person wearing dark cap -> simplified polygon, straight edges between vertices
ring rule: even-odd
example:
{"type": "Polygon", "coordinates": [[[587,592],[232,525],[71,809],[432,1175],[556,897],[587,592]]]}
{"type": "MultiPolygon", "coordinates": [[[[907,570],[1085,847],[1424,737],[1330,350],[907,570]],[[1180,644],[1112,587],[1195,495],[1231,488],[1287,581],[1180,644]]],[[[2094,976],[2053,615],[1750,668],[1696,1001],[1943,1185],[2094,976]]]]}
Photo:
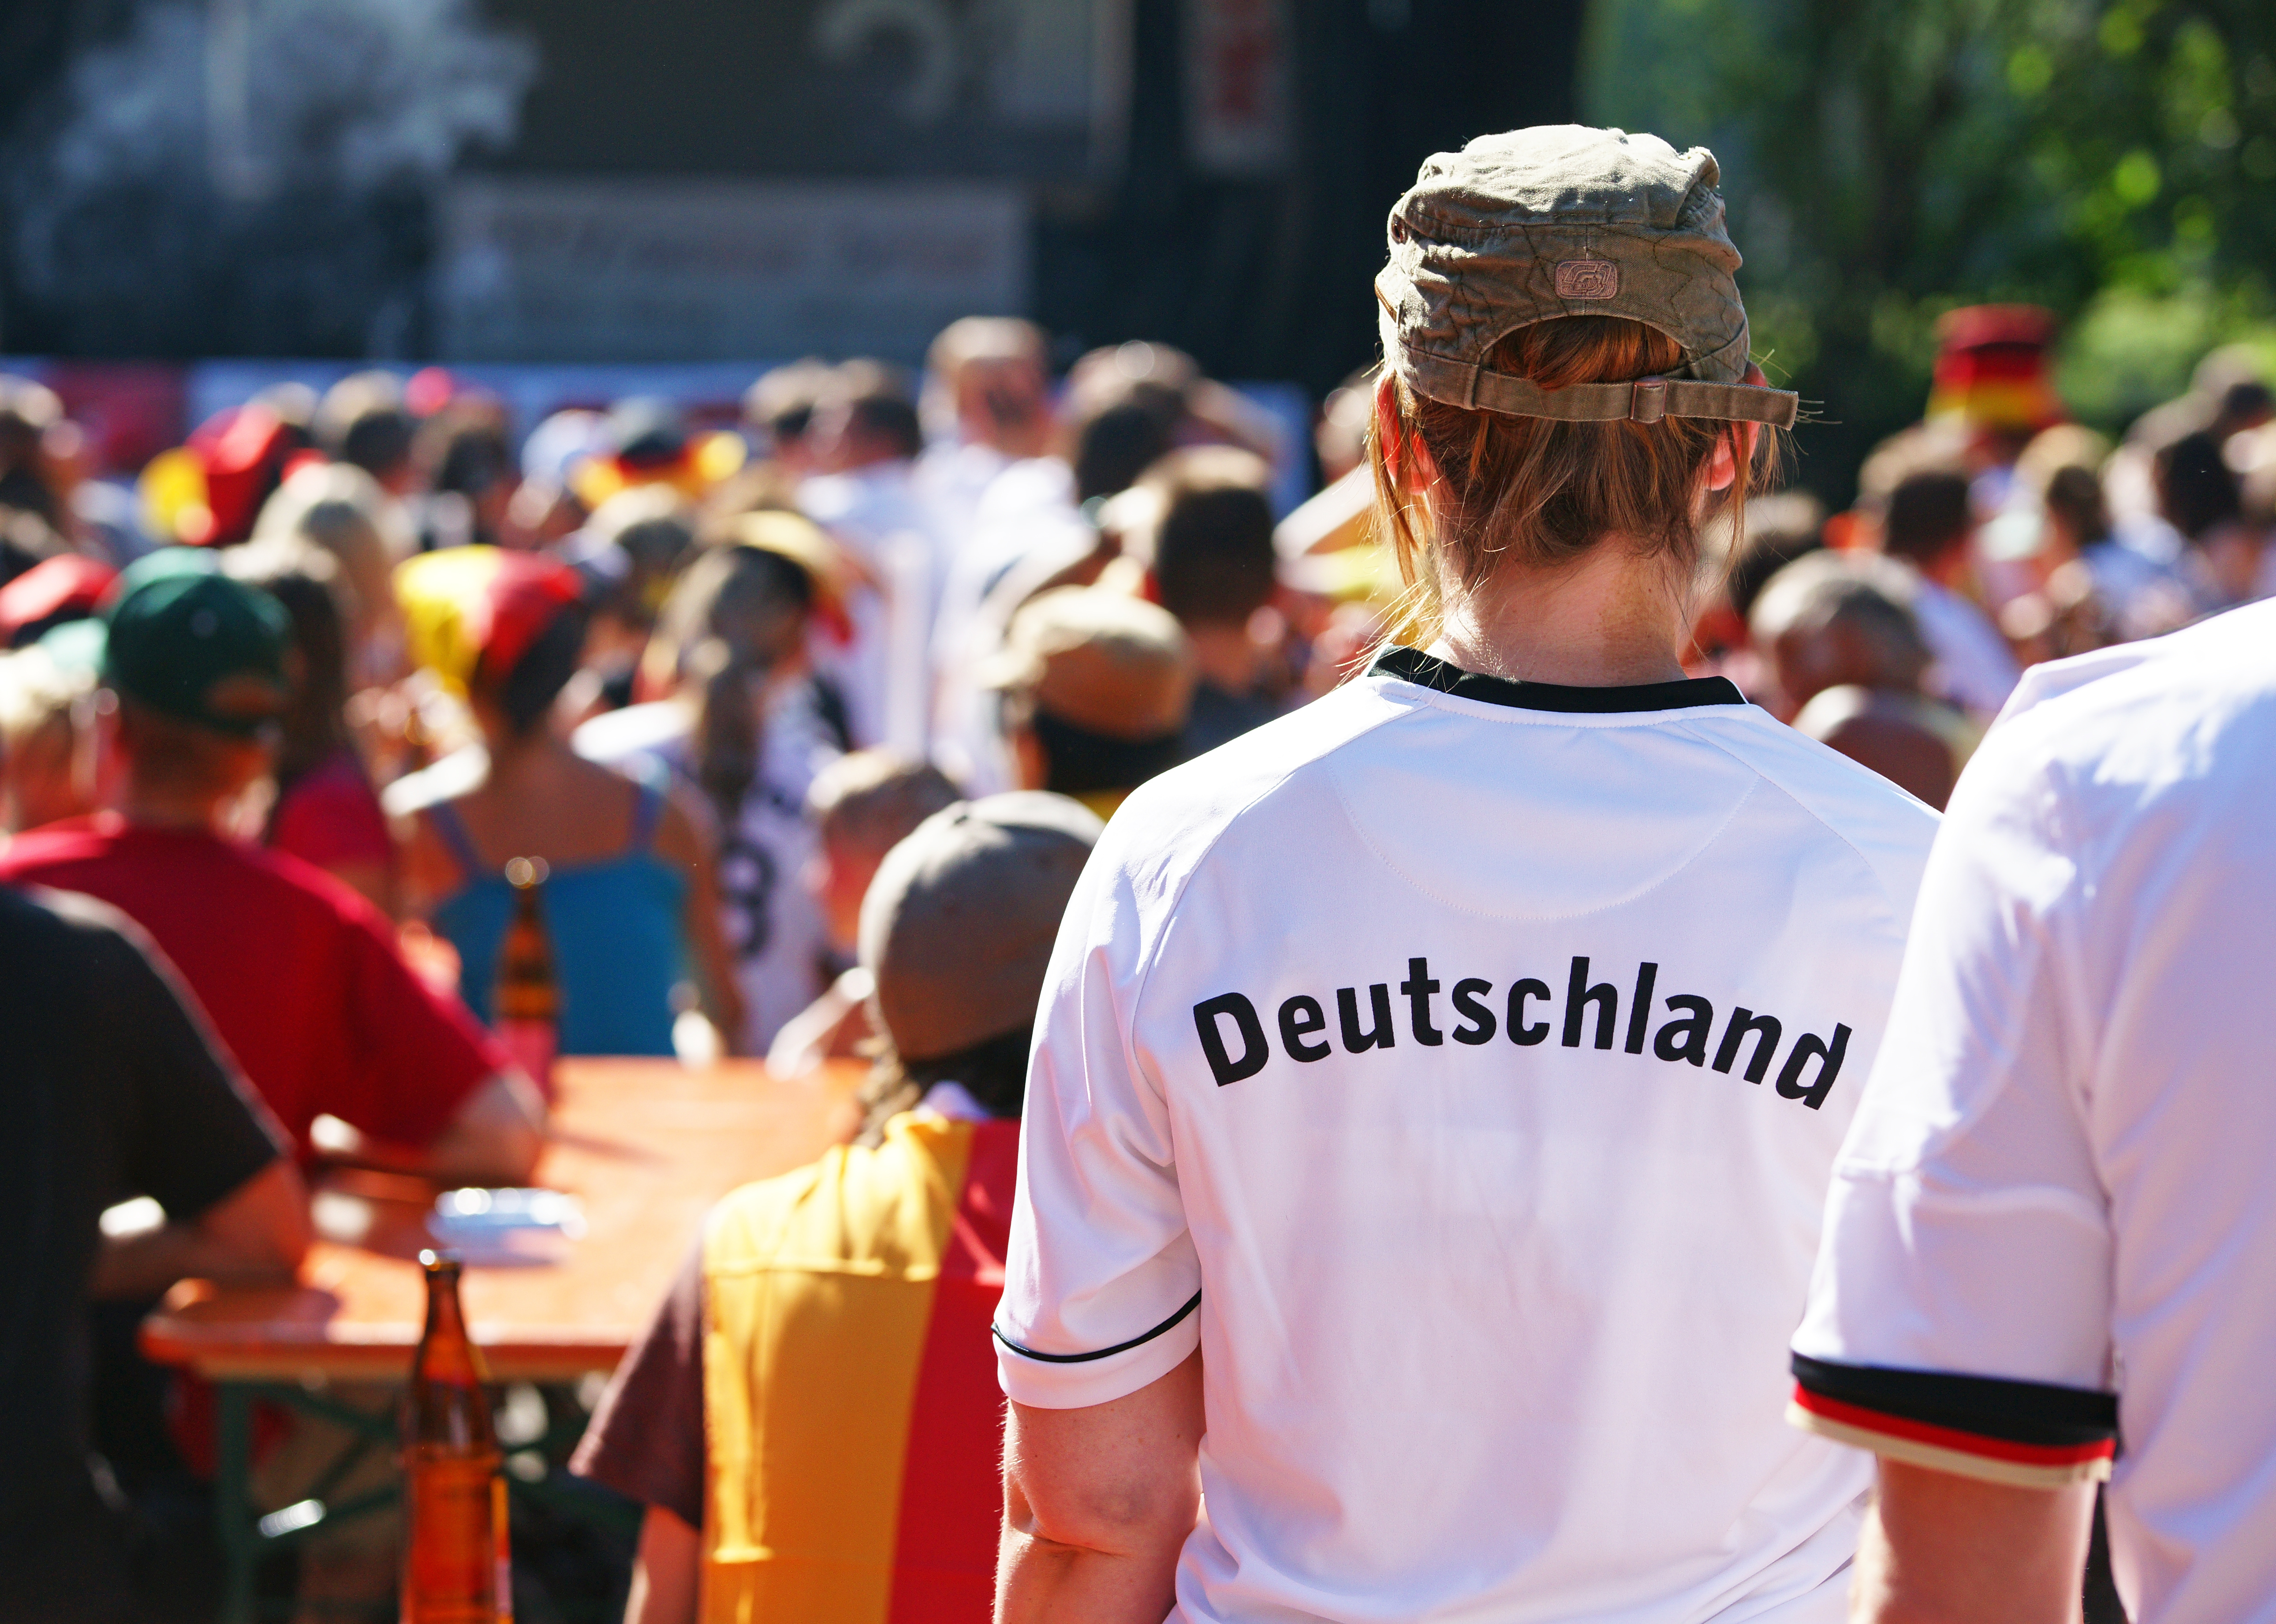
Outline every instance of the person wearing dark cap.
{"type": "Polygon", "coordinates": [[[253,785],[269,770],[278,723],[291,701],[291,628],[285,611],[269,595],[224,576],[209,553],[168,549],[124,571],[107,611],[101,682],[116,698],[120,809],[20,835],[0,856],[0,879],[87,892],[121,909],[151,934],[206,1008],[218,1033],[306,1157],[315,1119],[329,1114],[421,1169],[465,1182],[518,1183],[541,1150],[543,1110],[529,1086],[459,1003],[432,992],[399,954],[391,924],[360,896],[297,860],[230,839],[253,785]]]}
{"type": "Polygon", "coordinates": [[[720,1202],[653,1323],[614,1376],[572,1467],[647,1506],[627,1624],[687,1624],[698,1618],[766,1624],[794,1620],[910,1618],[975,1624],[989,1619],[1000,1502],[997,1482],[1000,1403],[990,1379],[986,1329],[1001,1286],[1030,1028],[1060,915],[1101,827],[1081,807],[1056,795],[1017,792],[950,807],[925,821],[886,857],[863,904],[861,959],[875,977],[874,1015],[889,1044],[872,1081],[863,1141],[797,1172],[746,1187],[720,1202]]]}
{"type": "Polygon", "coordinates": [[[1782,1369],[1837,1152],[1885,1027],[1934,814],[1682,664],[1704,523],[1744,499],[1799,402],[1755,370],[1714,156],[1642,134],[1565,125],[1489,135],[1431,158],[1391,212],[1376,297],[1385,357],[1370,438],[1378,516],[1414,590],[1408,636],[1331,693],[1141,787],[1114,813],[1070,904],[1038,1012],[996,1352],[1008,1407],[999,1620],[1681,1620],[1693,1624],[1837,1624],[1869,1481],[1863,1458],[1785,1427],[1782,1369]]]}

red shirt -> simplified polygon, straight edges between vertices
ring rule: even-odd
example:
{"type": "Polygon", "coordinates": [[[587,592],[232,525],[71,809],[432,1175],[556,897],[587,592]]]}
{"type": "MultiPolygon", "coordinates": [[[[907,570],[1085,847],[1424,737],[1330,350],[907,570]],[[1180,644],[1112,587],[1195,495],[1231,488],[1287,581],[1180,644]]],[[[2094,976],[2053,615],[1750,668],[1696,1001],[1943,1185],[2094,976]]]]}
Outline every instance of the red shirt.
{"type": "Polygon", "coordinates": [[[391,870],[396,854],[381,803],[352,751],[345,747],[298,779],[282,796],[273,814],[267,845],[323,869],[360,862],[391,870]]]}
{"type": "Polygon", "coordinates": [[[481,1083],[507,1065],[503,1053],[459,1002],[431,990],[401,958],[386,917],[345,886],[289,855],[230,843],[204,831],[129,823],[113,813],[29,831],[0,852],[0,880],[83,892],[118,907],[150,933],[197,996],[217,1033],[306,1155],[313,1118],[329,1112],[374,1137],[417,1147],[431,1141],[481,1083]]]}

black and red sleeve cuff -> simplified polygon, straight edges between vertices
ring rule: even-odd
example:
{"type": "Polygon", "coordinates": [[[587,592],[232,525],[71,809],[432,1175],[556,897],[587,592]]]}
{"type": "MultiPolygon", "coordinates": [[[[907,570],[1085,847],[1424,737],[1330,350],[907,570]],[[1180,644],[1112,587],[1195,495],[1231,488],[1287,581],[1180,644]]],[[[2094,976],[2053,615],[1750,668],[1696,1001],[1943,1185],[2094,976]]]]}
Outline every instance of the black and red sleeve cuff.
{"type": "Polygon", "coordinates": [[[1845,1364],[1794,1355],[1791,1362],[1796,1383],[1787,1419],[1801,1429],[1910,1464],[2018,1486],[2049,1488],[2109,1476],[2117,1439],[2117,1400],[2112,1393],[2025,1381],[1845,1364]]]}

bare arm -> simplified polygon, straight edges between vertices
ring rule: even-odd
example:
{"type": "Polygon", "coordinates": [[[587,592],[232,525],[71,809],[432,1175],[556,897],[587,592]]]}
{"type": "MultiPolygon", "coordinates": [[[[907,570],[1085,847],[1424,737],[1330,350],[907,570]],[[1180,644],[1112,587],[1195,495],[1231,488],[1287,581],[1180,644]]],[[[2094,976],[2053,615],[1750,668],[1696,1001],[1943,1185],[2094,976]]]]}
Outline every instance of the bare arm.
{"type": "Polygon", "coordinates": [[[1103,1405],[1064,1411],[1010,1405],[1005,1454],[1005,1522],[999,1552],[996,1615],[998,1624],[1159,1624],[1172,1606],[1176,1557],[1195,1523],[1199,1504],[1197,1451],[1204,1429],[1201,1355],[1197,1350],[1179,1367],[1137,1393],[1103,1405]]]}
{"type": "Polygon", "coordinates": [[[106,1233],[95,1264],[89,1292],[97,1298],[140,1299],[159,1295],[181,1279],[194,1278],[251,1284],[273,1284],[291,1281],[312,1240],[307,1194],[292,1159],[281,1156],[193,1221],[166,1222],[125,1233],[106,1233]]]}
{"type": "Polygon", "coordinates": [[[643,1520],[625,1615],[625,1624],[695,1624],[699,1592],[701,1533],[664,1507],[649,1506],[643,1520]]]}
{"type": "Polygon", "coordinates": [[[2095,1489],[2087,1482],[2050,1490],[2008,1486],[1884,1459],[1878,1463],[1879,1488],[1860,1541],[1850,1615],[1854,1624],[2074,1624],[2082,1617],[2082,1586],[2095,1489]]]}
{"type": "Polygon", "coordinates": [[[424,1152],[422,1170],[436,1179],[467,1184],[514,1186],[527,1183],[544,1148],[546,1108],[535,1088],[518,1070],[495,1074],[472,1094],[424,1152]]]}
{"type": "Polygon", "coordinates": [[[740,984],[720,922],[712,853],[713,838],[705,820],[690,808],[689,798],[677,790],[667,802],[657,830],[656,851],[685,869],[688,877],[683,925],[696,968],[706,1013],[732,1052],[743,1032],[745,1012],[740,984]]]}

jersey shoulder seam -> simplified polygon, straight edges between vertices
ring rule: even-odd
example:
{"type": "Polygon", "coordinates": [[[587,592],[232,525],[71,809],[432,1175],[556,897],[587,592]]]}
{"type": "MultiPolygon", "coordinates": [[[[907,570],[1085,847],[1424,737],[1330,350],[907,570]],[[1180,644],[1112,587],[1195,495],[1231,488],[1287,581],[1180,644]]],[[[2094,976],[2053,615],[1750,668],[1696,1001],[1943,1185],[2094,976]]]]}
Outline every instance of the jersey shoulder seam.
{"type": "Polygon", "coordinates": [[[1345,735],[1326,749],[1309,755],[1282,770],[1225,813],[1219,824],[1179,879],[1160,915],[1165,923],[1144,945],[1132,993],[1132,1021],[1121,1035],[1126,1062],[1134,1072],[1139,1070],[1129,1032],[1135,1027],[1136,1011],[1147,994],[1166,932],[1166,920],[1175,914],[1184,893],[1218,845],[1239,819],[1279,789],[1303,769],[1316,764],[1382,727],[1415,714],[1416,707],[1409,702],[1392,700],[1397,708],[1345,735]]]}
{"type": "MultiPolygon", "coordinates": [[[[1900,906],[1880,864],[1847,831],[1838,825],[1809,800],[1795,791],[1782,777],[1767,770],[1763,764],[1703,731],[1688,729],[1707,744],[1732,758],[1779,792],[1807,816],[1853,852],[1871,875],[1885,900],[1902,920],[1909,918],[1910,907],[1900,906]]],[[[1870,771],[1828,750],[1846,766],[1862,773],[1870,771]]],[[[1902,796],[1906,793],[1891,784],[1890,792],[1902,796]]]]}

